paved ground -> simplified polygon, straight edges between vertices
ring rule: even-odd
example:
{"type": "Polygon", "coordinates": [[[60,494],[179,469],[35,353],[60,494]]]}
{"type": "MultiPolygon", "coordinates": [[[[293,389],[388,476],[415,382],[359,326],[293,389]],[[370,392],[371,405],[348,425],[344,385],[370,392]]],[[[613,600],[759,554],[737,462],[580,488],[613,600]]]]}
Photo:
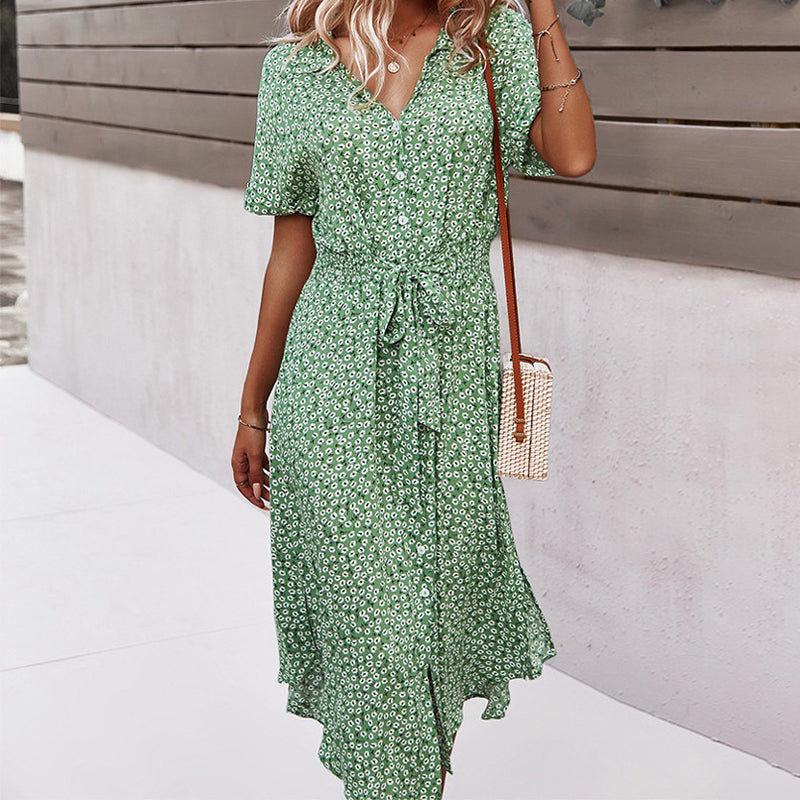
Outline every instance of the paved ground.
{"type": "MultiPolygon", "coordinates": [[[[0,608],[0,635],[3,772],[0,796],[7,800],[340,800],[342,784],[319,763],[320,724],[285,713],[286,685],[277,683],[277,648],[273,625],[267,515],[34,373],[27,364],[0,368],[0,608]]],[[[547,665],[536,681],[512,681],[512,702],[505,720],[480,720],[485,700],[468,700],[453,754],[454,775],[448,775],[445,800],[784,800],[800,796],[800,779],[766,762],[618,702],[547,665]]],[[[569,641],[559,651],[569,659],[569,641]]]]}
{"type": "Polygon", "coordinates": [[[25,250],[22,183],[12,181],[0,180],[0,366],[26,363],[28,350],[26,318],[27,294],[25,287],[25,250]]]}

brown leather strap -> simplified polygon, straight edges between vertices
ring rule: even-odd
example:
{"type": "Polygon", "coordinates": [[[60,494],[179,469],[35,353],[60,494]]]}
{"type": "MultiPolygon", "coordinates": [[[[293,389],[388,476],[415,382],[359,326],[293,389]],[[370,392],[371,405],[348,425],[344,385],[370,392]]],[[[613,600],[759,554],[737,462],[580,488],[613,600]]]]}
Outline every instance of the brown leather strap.
{"type": "Polygon", "coordinates": [[[493,139],[493,149],[498,201],[501,241],[504,264],[505,289],[508,311],[512,363],[513,367],[515,400],[515,439],[520,442],[526,439],[523,390],[522,385],[520,361],[520,341],[519,324],[509,214],[505,198],[497,107],[489,57],[486,57],[484,70],[494,122],[493,139]]]}

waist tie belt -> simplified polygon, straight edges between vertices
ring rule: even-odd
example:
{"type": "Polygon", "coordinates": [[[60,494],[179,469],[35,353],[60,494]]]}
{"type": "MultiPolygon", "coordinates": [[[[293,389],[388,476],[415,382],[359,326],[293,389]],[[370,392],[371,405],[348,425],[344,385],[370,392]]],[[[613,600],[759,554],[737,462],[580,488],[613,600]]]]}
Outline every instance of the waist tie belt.
{"type": "Polygon", "coordinates": [[[413,370],[412,381],[416,387],[416,417],[418,422],[435,431],[441,431],[444,411],[441,382],[441,354],[437,342],[439,329],[455,322],[458,309],[458,288],[483,274],[490,275],[488,264],[491,241],[482,236],[448,242],[424,253],[395,251],[375,248],[361,248],[339,251],[318,247],[317,258],[323,270],[333,265],[348,272],[354,271],[379,282],[378,347],[403,341],[410,345],[408,355],[413,370]]]}

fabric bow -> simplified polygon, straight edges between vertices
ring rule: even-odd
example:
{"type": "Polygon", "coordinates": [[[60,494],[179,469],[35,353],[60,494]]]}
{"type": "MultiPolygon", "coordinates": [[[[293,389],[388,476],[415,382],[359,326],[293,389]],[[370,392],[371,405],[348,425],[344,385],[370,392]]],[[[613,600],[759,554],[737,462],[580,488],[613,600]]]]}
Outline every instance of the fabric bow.
{"type": "Polygon", "coordinates": [[[409,355],[415,365],[417,394],[417,420],[435,431],[441,431],[444,402],[441,393],[441,359],[437,342],[437,331],[440,326],[449,325],[455,320],[455,299],[453,289],[447,285],[447,278],[443,267],[416,262],[412,266],[404,262],[392,262],[386,271],[379,321],[379,332],[383,343],[393,344],[406,340],[411,347],[409,355]]]}

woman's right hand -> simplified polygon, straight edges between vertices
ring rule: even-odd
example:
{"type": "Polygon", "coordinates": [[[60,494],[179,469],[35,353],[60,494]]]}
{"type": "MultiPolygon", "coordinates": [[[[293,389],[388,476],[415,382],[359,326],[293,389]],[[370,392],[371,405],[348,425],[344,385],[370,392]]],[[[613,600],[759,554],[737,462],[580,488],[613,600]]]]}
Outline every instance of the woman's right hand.
{"type": "MultiPolygon", "coordinates": [[[[234,480],[241,494],[250,502],[259,508],[270,510],[269,504],[270,498],[269,461],[266,451],[266,432],[238,423],[238,430],[235,441],[231,461],[234,480]]],[[[240,414],[244,421],[260,427],[267,427],[268,421],[266,410],[261,414],[240,414]]]]}

